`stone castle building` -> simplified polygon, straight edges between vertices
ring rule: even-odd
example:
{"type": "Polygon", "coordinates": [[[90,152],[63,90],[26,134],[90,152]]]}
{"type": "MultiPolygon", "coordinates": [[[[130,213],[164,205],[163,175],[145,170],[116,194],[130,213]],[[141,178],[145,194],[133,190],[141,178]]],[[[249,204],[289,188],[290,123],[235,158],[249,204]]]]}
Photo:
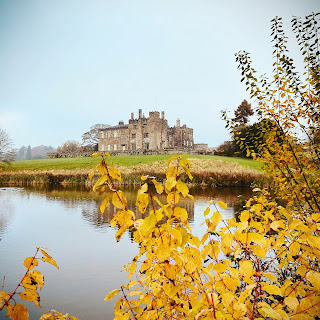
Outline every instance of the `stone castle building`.
{"type": "Polygon", "coordinates": [[[161,113],[161,117],[158,111],[149,112],[149,117],[145,117],[140,108],[137,120],[134,117],[134,113],[131,113],[131,120],[130,118],[127,125],[121,120],[118,125],[99,130],[99,138],[98,149],[99,151],[116,152],[136,152],[139,150],[150,150],[179,149],[194,150],[193,129],[186,126],[187,125],[180,126],[180,120],[177,119],[175,127],[169,127],[163,111],[161,113]]]}

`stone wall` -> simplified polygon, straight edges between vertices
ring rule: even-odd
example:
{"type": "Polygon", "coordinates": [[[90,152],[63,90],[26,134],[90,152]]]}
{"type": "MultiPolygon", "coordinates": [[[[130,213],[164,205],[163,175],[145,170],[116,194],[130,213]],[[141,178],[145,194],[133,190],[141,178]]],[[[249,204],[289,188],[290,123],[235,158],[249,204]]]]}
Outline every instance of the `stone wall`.
{"type": "MultiPolygon", "coordinates": [[[[117,151],[113,151],[107,152],[112,156],[118,156],[139,155],[150,155],[173,154],[202,154],[213,155],[214,153],[215,152],[203,151],[199,151],[187,149],[169,148],[165,148],[167,149],[157,150],[151,150],[141,149],[133,150],[117,151]]],[[[58,158],[67,158],[86,157],[90,157],[92,153],[93,152],[87,153],[89,152],[84,152],[80,153],[68,153],[70,154],[62,153],[47,153],[47,159],[58,158]]]]}

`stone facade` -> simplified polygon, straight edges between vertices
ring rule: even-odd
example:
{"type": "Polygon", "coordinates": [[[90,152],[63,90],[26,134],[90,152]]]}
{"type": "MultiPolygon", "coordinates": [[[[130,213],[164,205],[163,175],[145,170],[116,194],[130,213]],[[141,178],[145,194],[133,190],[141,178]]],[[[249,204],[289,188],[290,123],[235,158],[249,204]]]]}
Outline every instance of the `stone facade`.
{"type": "Polygon", "coordinates": [[[99,137],[98,150],[102,152],[121,152],[125,153],[138,152],[139,150],[152,151],[170,149],[180,149],[193,151],[194,147],[193,134],[193,129],[187,127],[186,125],[180,126],[180,121],[178,118],[175,127],[169,127],[163,111],[161,113],[161,117],[158,111],[149,112],[149,117],[145,117],[140,108],[138,119],[133,118],[135,114],[131,113],[131,120],[130,118],[127,125],[121,120],[118,125],[104,129],[99,130],[99,137]]]}

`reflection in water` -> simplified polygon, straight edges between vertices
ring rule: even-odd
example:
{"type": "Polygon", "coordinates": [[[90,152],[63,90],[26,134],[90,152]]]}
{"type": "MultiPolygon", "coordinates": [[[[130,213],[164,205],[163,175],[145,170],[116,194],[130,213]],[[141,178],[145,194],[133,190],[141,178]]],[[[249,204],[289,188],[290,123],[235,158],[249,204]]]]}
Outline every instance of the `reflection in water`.
{"type": "Polygon", "coordinates": [[[15,209],[15,208],[12,197],[11,196],[10,189],[2,188],[0,188],[0,242],[2,239],[3,235],[10,223],[14,215],[15,209]]]}
{"type": "MultiPolygon", "coordinates": [[[[83,219],[93,227],[99,229],[99,231],[106,231],[110,226],[110,222],[117,210],[111,203],[106,209],[104,213],[101,213],[99,208],[104,198],[103,195],[99,196],[98,193],[92,191],[91,188],[81,187],[61,186],[57,188],[45,187],[47,188],[27,187],[26,192],[36,192],[46,196],[47,201],[52,202],[60,202],[66,209],[79,208],[80,206],[83,219]]],[[[236,212],[240,207],[239,196],[241,195],[247,199],[251,196],[251,190],[248,188],[231,188],[199,189],[192,188],[189,193],[194,196],[194,200],[181,197],[178,205],[186,209],[189,215],[188,219],[191,226],[194,222],[195,204],[207,205],[210,200],[221,200],[227,203],[229,208],[232,212],[236,212]]],[[[136,207],[136,199],[138,187],[126,187],[122,189],[127,199],[128,203],[127,207],[135,213],[136,219],[140,219],[145,216],[140,213],[136,207]]],[[[158,197],[162,203],[166,203],[166,194],[158,195],[158,197]]],[[[156,208],[160,207],[155,204],[156,208]]]]}
{"type": "MultiPolygon", "coordinates": [[[[39,266],[39,270],[45,275],[46,283],[45,289],[40,293],[42,309],[30,306],[30,319],[38,319],[44,311],[55,308],[64,313],[72,314],[80,319],[100,320],[113,318],[114,301],[106,303],[103,299],[107,293],[127,282],[127,274],[120,271],[123,265],[130,261],[138,248],[138,244],[132,243],[132,235],[128,231],[119,243],[115,241],[116,230],[110,227],[110,222],[115,212],[114,206],[110,205],[103,214],[98,211],[103,198],[89,189],[64,187],[55,188],[47,187],[28,187],[26,188],[0,188],[0,238],[0,279],[6,275],[5,290],[9,290],[17,285],[18,278],[24,273],[23,260],[32,254],[36,246],[43,246],[51,249],[51,253],[59,265],[59,270],[43,265],[39,266]]],[[[190,190],[195,200],[183,199],[179,205],[186,208],[189,214],[189,221],[195,233],[202,232],[204,226],[200,226],[204,220],[203,213],[210,200],[222,200],[228,204],[228,209],[221,212],[224,217],[231,217],[238,208],[238,195],[242,194],[246,198],[250,197],[250,190],[235,188],[190,190]]],[[[137,218],[143,217],[136,209],[135,205],[137,188],[125,188],[124,192],[128,201],[128,207],[136,213],[137,218]]],[[[3,310],[0,314],[0,319],[5,318],[3,310]]],[[[161,195],[160,200],[165,202],[165,195],[161,195]]]]}

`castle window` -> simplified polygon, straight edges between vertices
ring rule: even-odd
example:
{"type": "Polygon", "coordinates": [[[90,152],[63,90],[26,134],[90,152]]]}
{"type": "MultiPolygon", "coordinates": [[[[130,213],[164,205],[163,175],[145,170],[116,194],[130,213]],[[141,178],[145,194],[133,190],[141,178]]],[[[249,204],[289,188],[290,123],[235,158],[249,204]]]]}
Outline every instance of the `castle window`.
{"type": "Polygon", "coordinates": [[[148,133],[144,133],[144,138],[148,138],[148,133]]]}
{"type": "Polygon", "coordinates": [[[136,150],[136,144],[134,143],[132,143],[132,150],[136,150]]]}
{"type": "Polygon", "coordinates": [[[149,143],[145,143],[145,149],[147,149],[148,151],[149,147],[149,143]]]}
{"type": "Polygon", "coordinates": [[[101,147],[101,151],[104,151],[104,145],[102,143],[101,147]]]}
{"type": "Polygon", "coordinates": [[[117,132],[115,131],[113,136],[116,137],[117,137],[117,132]]]}
{"type": "Polygon", "coordinates": [[[123,151],[125,151],[125,145],[123,145],[122,148],[123,151]]]}
{"type": "Polygon", "coordinates": [[[137,129],[137,125],[133,125],[133,129],[137,129]]]}
{"type": "Polygon", "coordinates": [[[110,145],[108,143],[107,147],[107,151],[110,151],[110,145]]]}
{"type": "Polygon", "coordinates": [[[147,124],[143,124],[143,128],[147,128],[147,124]]]}
{"type": "Polygon", "coordinates": [[[136,134],[134,134],[136,133],[132,134],[132,138],[136,138],[136,134]]]}
{"type": "Polygon", "coordinates": [[[117,149],[117,144],[114,144],[114,151],[118,150],[117,149]]]}
{"type": "Polygon", "coordinates": [[[101,132],[101,138],[104,138],[104,132],[101,132]]]}

